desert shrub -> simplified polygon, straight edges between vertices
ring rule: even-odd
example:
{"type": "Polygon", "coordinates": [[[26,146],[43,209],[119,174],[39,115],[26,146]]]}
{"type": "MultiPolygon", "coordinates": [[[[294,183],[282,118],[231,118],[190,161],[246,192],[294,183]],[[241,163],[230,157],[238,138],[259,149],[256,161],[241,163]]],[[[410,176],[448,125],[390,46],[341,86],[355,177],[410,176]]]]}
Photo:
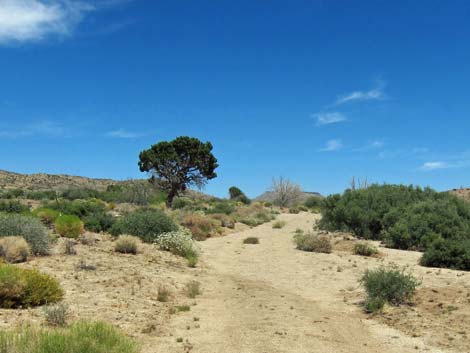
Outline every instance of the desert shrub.
{"type": "Polygon", "coordinates": [[[107,213],[103,212],[98,212],[100,213],[95,213],[87,216],[83,218],[84,226],[88,231],[99,233],[100,232],[105,232],[112,228],[115,222],[115,218],[111,215],[107,213]]]}
{"type": "Polygon", "coordinates": [[[242,202],[242,203],[247,205],[251,203],[251,201],[242,191],[242,190],[237,187],[234,186],[229,188],[229,194],[230,200],[235,201],[242,202]]]}
{"type": "Polygon", "coordinates": [[[238,209],[234,216],[235,219],[241,223],[254,227],[271,221],[276,218],[273,211],[265,208],[260,203],[256,203],[249,206],[241,207],[238,209]]]}
{"type": "Polygon", "coordinates": [[[82,219],[88,216],[95,214],[103,213],[107,211],[106,205],[103,201],[95,199],[90,200],[76,200],[72,201],[66,200],[59,200],[55,202],[49,202],[44,204],[44,207],[56,210],[63,214],[74,215],[82,219]]]}
{"type": "Polygon", "coordinates": [[[304,251],[310,252],[327,253],[331,253],[332,249],[331,241],[328,237],[324,236],[320,236],[316,234],[312,233],[296,233],[294,236],[294,241],[296,245],[297,249],[304,251]]]}
{"type": "Polygon", "coordinates": [[[44,255],[48,254],[51,244],[51,240],[48,234],[47,229],[39,220],[33,217],[15,214],[0,214],[0,236],[22,236],[28,243],[30,245],[31,251],[34,255],[44,255]]]}
{"type": "Polygon", "coordinates": [[[139,237],[143,242],[152,243],[158,240],[159,236],[164,233],[176,231],[178,228],[174,221],[161,210],[141,209],[123,216],[119,219],[117,221],[110,230],[111,234],[116,236],[123,234],[127,234],[139,237]]]}
{"type": "Polygon", "coordinates": [[[186,285],[185,291],[187,296],[192,299],[201,294],[200,283],[196,281],[193,280],[189,282],[186,285]]]}
{"type": "Polygon", "coordinates": [[[112,353],[138,353],[138,346],[132,339],[125,336],[119,331],[110,325],[103,323],[85,322],[83,321],[75,323],[67,328],[34,328],[30,326],[25,326],[14,331],[3,331],[0,335],[0,345],[2,353],[112,353]]]}
{"type": "Polygon", "coordinates": [[[200,241],[205,240],[209,237],[216,235],[219,231],[219,227],[217,222],[209,217],[198,213],[194,213],[192,214],[186,215],[181,223],[182,225],[190,230],[194,239],[200,241]]]}
{"type": "Polygon", "coordinates": [[[212,214],[224,214],[229,215],[235,212],[236,209],[234,204],[228,201],[219,201],[211,208],[207,211],[207,213],[212,214]]]}
{"type": "Polygon", "coordinates": [[[236,228],[235,227],[235,221],[232,217],[225,214],[211,214],[210,217],[211,218],[216,220],[219,221],[221,226],[224,227],[232,229],[236,228]]]}
{"type": "Polygon", "coordinates": [[[420,264],[424,266],[431,267],[452,268],[450,269],[470,271],[470,240],[441,240],[435,242],[429,247],[427,249],[420,260],[420,264]]]}
{"type": "Polygon", "coordinates": [[[68,189],[63,191],[61,195],[63,199],[72,200],[80,200],[78,199],[84,200],[97,197],[99,193],[95,190],[86,188],[70,188],[68,189]]]}
{"type": "Polygon", "coordinates": [[[322,202],[322,198],[318,196],[309,196],[304,202],[304,206],[310,209],[320,207],[322,202]]]}
{"type": "Polygon", "coordinates": [[[0,308],[6,308],[29,307],[44,305],[45,304],[58,302],[63,296],[63,292],[57,280],[34,269],[25,269],[11,265],[4,264],[0,266],[0,308]]]}
{"type": "Polygon", "coordinates": [[[245,238],[243,241],[244,244],[259,244],[259,239],[256,237],[247,237],[249,238],[245,238]]]}
{"type": "Polygon", "coordinates": [[[425,250],[435,242],[444,239],[470,239],[470,204],[446,193],[440,193],[428,188],[423,189],[411,186],[393,185],[372,185],[364,189],[346,190],[344,194],[330,196],[322,201],[322,219],[319,223],[320,228],[331,230],[351,231],[358,236],[370,239],[384,240],[388,246],[395,248],[425,250]]]}
{"type": "Polygon", "coordinates": [[[179,230],[162,234],[157,240],[156,242],[162,250],[169,251],[176,255],[182,256],[188,260],[189,267],[194,267],[197,263],[199,255],[199,250],[196,243],[194,242],[192,233],[187,229],[184,228],[179,230]]]}
{"type": "Polygon", "coordinates": [[[61,303],[53,305],[46,305],[43,309],[44,316],[46,322],[49,326],[64,327],[67,325],[67,321],[70,315],[69,309],[68,305],[61,303]]]}
{"type": "Polygon", "coordinates": [[[273,179],[272,183],[272,187],[273,203],[279,206],[284,207],[288,207],[294,204],[296,204],[300,197],[302,192],[301,191],[300,186],[287,179],[281,177],[278,179],[273,179]]]}
{"type": "Polygon", "coordinates": [[[272,226],[273,229],[279,229],[283,228],[286,224],[286,222],[282,221],[278,220],[280,221],[276,221],[272,226]]]}
{"type": "Polygon", "coordinates": [[[49,226],[53,224],[58,217],[59,217],[60,213],[59,211],[53,209],[42,207],[34,210],[33,210],[32,214],[40,219],[44,224],[49,226]]]}
{"type": "Polygon", "coordinates": [[[136,237],[132,236],[125,235],[121,235],[116,241],[114,245],[115,245],[115,251],[120,253],[129,254],[137,254],[138,250],[138,245],[140,241],[140,239],[136,237]]]}
{"type": "Polygon", "coordinates": [[[25,197],[25,198],[35,200],[54,200],[57,196],[57,192],[53,190],[44,190],[40,191],[30,191],[26,192],[25,197]]]}
{"type": "Polygon", "coordinates": [[[170,296],[170,292],[168,288],[162,285],[158,286],[157,299],[160,302],[166,302],[168,301],[170,296]]]}
{"type": "Polygon", "coordinates": [[[84,232],[84,225],[82,221],[77,216],[71,215],[61,215],[55,220],[54,225],[55,229],[58,234],[64,237],[77,239],[81,234],[85,233],[84,232]]]}
{"type": "Polygon", "coordinates": [[[378,250],[377,248],[366,243],[356,243],[353,250],[354,254],[358,255],[365,256],[369,257],[378,254],[378,250]]]}
{"type": "Polygon", "coordinates": [[[304,212],[308,212],[309,210],[306,206],[300,205],[299,204],[298,209],[299,211],[304,212]]]}
{"type": "Polygon", "coordinates": [[[30,207],[23,204],[16,200],[0,200],[0,212],[13,213],[27,213],[30,211],[30,207]]]}
{"type": "Polygon", "coordinates": [[[182,209],[184,208],[192,205],[192,201],[190,199],[183,197],[177,197],[173,199],[171,207],[173,208],[171,209],[182,209]]]}
{"type": "Polygon", "coordinates": [[[130,203],[143,206],[147,206],[150,204],[159,204],[165,202],[166,198],[166,193],[156,188],[150,183],[146,181],[136,180],[130,180],[123,183],[108,186],[106,191],[100,193],[98,197],[108,202],[126,203],[130,203]]]}
{"type": "Polygon", "coordinates": [[[4,258],[7,262],[11,263],[15,263],[26,262],[30,254],[30,246],[23,237],[15,236],[9,236],[5,237],[0,237],[0,257],[4,258]]]}
{"type": "Polygon", "coordinates": [[[25,192],[23,189],[10,189],[6,190],[3,190],[1,197],[5,199],[15,199],[24,196],[25,192]]]}
{"type": "Polygon", "coordinates": [[[366,310],[372,312],[381,310],[384,304],[388,303],[392,305],[399,305],[405,303],[411,299],[420,283],[413,275],[406,273],[404,269],[403,270],[396,267],[380,267],[380,268],[366,271],[360,280],[360,282],[365,289],[367,297],[365,303],[366,310]]]}
{"type": "Polygon", "coordinates": [[[75,250],[76,243],[74,240],[68,239],[64,242],[64,254],[69,255],[76,255],[77,253],[76,248],[75,250]]]}
{"type": "Polygon", "coordinates": [[[292,214],[299,214],[300,212],[300,211],[299,207],[290,207],[289,209],[289,213],[292,214]]]}

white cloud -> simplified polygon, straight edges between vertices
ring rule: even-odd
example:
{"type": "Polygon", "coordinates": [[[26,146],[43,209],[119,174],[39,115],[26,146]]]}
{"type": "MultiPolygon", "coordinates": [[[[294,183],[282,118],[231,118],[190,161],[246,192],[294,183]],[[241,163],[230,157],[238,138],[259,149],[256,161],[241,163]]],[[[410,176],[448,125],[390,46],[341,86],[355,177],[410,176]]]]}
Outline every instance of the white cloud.
{"type": "Polygon", "coordinates": [[[109,137],[127,139],[132,139],[141,136],[140,134],[128,131],[123,129],[121,129],[112,131],[106,133],[105,136],[109,137]]]}
{"type": "Polygon", "coordinates": [[[354,151],[358,152],[362,152],[374,150],[381,149],[385,146],[385,143],[381,140],[374,140],[361,147],[354,150],[354,151]]]}
{"type": "Polygon", "coordinates": [[[342,140],[338,139],[334,139],[327,141],[326,146],[322,149],[319,151],[326,152],[332,152],[341,150],[343,147],[343,145],[342,140]]]}
{"type": "Polygon", "coordinates": [[[126,4],[133,0],[97,0],[88,2],[77,0],[0,0],[0,44],[31,42],[41,41],[53,35],[58,36],[66,36],[71,34],[75,28],[84,18],[86,14],[93,11],[102,10],[126,4]]]}
{"type": "Polygon", "coordinates": [[[442,169],[446,169],[451,167],[447,162],[439,161],[434,161],[432,162],[427,162],[422,165],[420,169],[424,171],[429,171],[442,169]]]}
{"type": "Polygon", "coordinates": [[[36,136],[57,137],[64,137],[69,134],[66,129],[61,125],[58,124],[51,121],[41,121],[43,122],[33,123],[20,128],[14,129],[6,129],[0,130],[0,138],[16,138],[36,136]]]}
{"type": "Polygon", "coordinates": [[[382,100],[386,98],[386,96],[383,90],[384,88],[384,83],[380,81],[377,87],[373,89],[366,91],[356,91],[339,96],[336,101],[333,105],[336,106],[348,103],[363,101],[376,100],[382,100]]]}
{"type": "Polygon", "coordinates": [[[313,117],[317,119],[317,121],[316,125],[319,126],[327,125],[337,123],[343,122],[347,120],[346,116],[343,114],[339,112],[332,112],[330,113],[322,113],[314,114],[313,117]]]}

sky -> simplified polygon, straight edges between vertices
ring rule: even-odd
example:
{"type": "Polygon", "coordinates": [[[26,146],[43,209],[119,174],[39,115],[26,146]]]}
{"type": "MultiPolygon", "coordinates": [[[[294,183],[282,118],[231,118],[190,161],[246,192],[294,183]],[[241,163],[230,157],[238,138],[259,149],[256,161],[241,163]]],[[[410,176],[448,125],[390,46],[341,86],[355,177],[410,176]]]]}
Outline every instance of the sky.
{"type": "Polygon", "coordinates": [[[470,2],[465,0],[368,1],[310,0],[195,0],[0,0],[0,169],[24,173],[46,172],[115,179],[144,178],[137,165],[139,152],[158,142],[185,135],[212,142],[219,164],[218,177],[207,184],[205,192],[224,197],[229,187],[235,184],[252,197],[269,189],[273,177],[283,176],[301,185],[304,190],[327,194],[341,192],[349,186],[352,177],[379,183],[399,183],[430,186],[440,191],[470,185],[470,2]]]}

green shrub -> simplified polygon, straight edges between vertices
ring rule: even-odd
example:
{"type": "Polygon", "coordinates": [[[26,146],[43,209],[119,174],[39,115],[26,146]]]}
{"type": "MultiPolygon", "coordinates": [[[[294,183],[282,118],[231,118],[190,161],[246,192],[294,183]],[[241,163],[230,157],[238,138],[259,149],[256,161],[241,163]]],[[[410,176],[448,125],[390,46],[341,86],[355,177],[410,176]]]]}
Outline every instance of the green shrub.
{"type": "Polygon", "coordinates": [[[95,199],[90,200],[76,200],[72,201],[66,200],[60,200],[53,202],[44,203],[44,207],[56,210],[63,214],[74,215],[82,219],[86,217],[94,214],[105,213],[107,210],[106,205],[103,201],[95,199]]]}
{"type": "Polygon", "coordinates": [[[322,198],[318,196],[309,196],[306,200],[305,199],[304,206],[310,209],[320,207],[322,202],[322,198]]]}
{"type": "Polygon", "coordinates": [[[49,251],[51,243],[51,240],[48,234],[47,229],[39,220],[33,217],[15,214],[0,214],[0,236],[22,236],[27,241],[31,248],[31,252],[35,255],[47,255],[49,251]]]}
{"type": "Polygon", "coordinates": [[[61,303],[53,305],[48,305],[43,308],[46,323],[50,326],[63,327],[67,326],[67,321],[70,315],[69,309],[68,305],[61,303]]]}
{"type": "Polygon", "coordinates": [[[0,334],[0,348],[2,353],[135,353],[139,352],[137,344],[132,339],[125,336],[111,325],[103,323],[82,322],[78,322],[67,328],[34,328],[30,326],[25,326],[14,331],[2,331],[0,334]]]}
{"type": "Polygon", "coordinates": [[[272,226],[273,229],[279,229],[283,228],[286,224],[286,222],[282,221],[278,220],[280,221],[276,221],[272,226]]]}
{"type": "Polygon", "coordinates": [[[254,244],[259,244],[259,239],[256,237],[249,237],[243,240],[243,244],[251,244],[256,245],[254,244]]]}
{"type": "Polygon", "coordinates": [[[117,236],[117,235],[126,234],[137,236],[143,241],[149,243],[156,242],[161,234],[169,232],[176,231],[178,228],[172,219],[166,215],[163,211],[159,210],[142,209],[123,216],[116,222],[110,230],[111,234],[117,236]]]}
{"type": "Polygon", "coordinates": [[[11,265],[2,264],[0,267],[0,308],[32,307],[57,302],[63,298],[63,292],[58,281],[48,275],[33,269],[25,269],[11,265]]]}
{"type": "Polygon", "coordinates": [[[15,199],[24,196],[25,193],[23,189],[10,189],[6,190],[3,190],[1,197],[5,199],[15,199]]]}
{"type": "Polygon", "coordinates": [[[192,201],[190,199],[183,197],[177,197],[173,199],[171,207],[173,208],[171,209],[182,209],[191,205],[192,205],[192,201]]]}
{"type": "Polygon", "coordinates": [[[0,212],[13,213],[27,213],[30,211],[30,207],[23,204],[16,200],[0,200],[0,212]]]}
{"type": "Polygon", "coordinates": [[[69,200],[77,200],[79,199],[84,200],[97,197],[99,193],[95,190],[86,188],[70,188],[68,189],[63,191],[61,196],[66,199],[69,200]]]}
{"type": "Polygon", "coordinates": [[[82,221],[77,216],[71,215],[61,215],[55,220],[54,225],[55,229],[58,234],[64,237],[76,239],[82,234],[84,233],[84,225],[82,221]]]}
{"type": "Polygon", "coordinates": [[[28,191],[25,195],[26,199],[39,200],[52,200],[56,199],[57,195],[56,191],[52,190],[46,190],[42,191],[28,191]]]}
{"type": "Polygon", "coordinates": [[[88,231],[99,233],[100,232],[105,232],[110,230],[116,221],[114,217],[110,214],[103,212],[95,213],[90,215],[83,218],[84,226],[88,231]]]}
{"type": "Polygon", "coordinates": [[[294,241],[296,245],[297,249],[304,251],[310,252],[327,253],[331,253],[332,249],[332,246],[329,238],[325,236],[320,236],[316,234],[310,233],[296,233],[294,236],[294,241]]]}
{"type": "Polygon", "coordinates": [[[212,214],[224,214],[229,215],[235,212],[236,209],[234,204],[230,202],[226,201],[222,202],[218,202],[211,208],[207,211],[207,213],[212,214]]]}
{"type": "Polygon", "coordinates": [[[373,256],[378,254],[378,250],[377,248],[366,243],[356,243],[353,250],[354,254],[368,257],[373,256]]]}
{"type": "Polygon", "coordinates": [[[132,236],[122,235],[116,240],[115,245],[115,251],[120,253],[129,254],[137,254],[138,250],[138,244],[141,240],[139,238],[132,236]]]}
{"type": "Polygon", "coordinates": [[[297,207],[290,207],[289,209],[289,213],[292,214],[298,214],[300,213],[300,209],[297,207]]]}
{"type": "Polygon", "coordinates": [[[410,274],[396,267],[380,267],[380,268],[366,271],[360,280],[360,282],[365,289],[367,296],[365,303],[366,309],[369,311],[376,311],[381,310],[384,304],[388,303],[392,305],[399,305],[408,302],[412,298],[415,293],[416,289],[420,284],[418,280],[410,274]]]}
{"type": "Polygon", "coordinates": [[[420,264],[424,266],[431,267],[452,268],[450,269],[470,271],[470,240],[442,240],[434,243],[426,250],[420,260],[420,264]]]}
{"type": "Polygon", "coordinates": [[[251,203],[251,201],[242,191],[242,190],[237,187],[234,186],[229,188],[229,192],[230,200],[235,201],[242,202],[242,203],[247,205],[251,203]]]}
{"type": "Polygon", "coordinates": [[[40,219],[44,224],[49,226],[53,224],[58,217],[59,217],[60,213],[59,211],[53,209],[41,207],[34,210],[33,210],[32,214],[40,219]]]}

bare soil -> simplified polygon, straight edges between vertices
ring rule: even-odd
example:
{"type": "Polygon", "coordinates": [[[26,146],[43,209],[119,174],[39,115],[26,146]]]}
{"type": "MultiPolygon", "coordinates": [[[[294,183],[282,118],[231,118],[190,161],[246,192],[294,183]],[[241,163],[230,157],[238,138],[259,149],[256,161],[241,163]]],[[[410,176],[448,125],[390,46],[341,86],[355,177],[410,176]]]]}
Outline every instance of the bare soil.
{"type": "MultiPolygon", "coordinates": [[[[278,219],[285,221],[287,225],[281,229],[272,229],[272,222],[250,229],[242,229],[227,236],[210,239],[200,244],[203,253],[200,265],[194,269],[188,268],[183,260],[148,245],[143,245],[141,254],[135,255],[114,254],[111,241],[102,236],[96,245],[77,245],[78,255],[57,255],[34,259],[24,266],[36,267],[59,278],[66,291],[65,302],[70,305],[74,319],[104,320],[120,327],[140,342],[144,353],[200,352],[215,353],[274,353],[278,352],[341,353],[441,352],[464,353],[470,352],[470,274],[458,271],[425,268],[417,265],[421,253],[380,248],[381,256],[369,258],[353,255],[351,250],[356,240],[348,234],[330,234],[335,250],[330,254],[307,253],[295,249],[292,239],[295,229],[311,230],[318,216],[307,213],[279,215],[278,219]],[[363,312],[360,304],[365,295],[357,283],[364,270],[391,263],[406,267],[423,281],[413,305],[396,308],[387,307],[384,314],[371,316],[363,312]],[[194,299],[188,298],[183,290],[190,280],[201,282],[202,294],[194,299]],[[171,294],[169,302],[162,303],[157,300],[158,287],[162,285],[170,289],[171,294]],[[76,268],[82,260],[97,267],[95,271],[86,271],[76,268]],[[259,238],[259,245],[243,244],[243,240],[250,236],[259,238]],[[176,305],[190,305],[190,311],[173,313],[176,305]]],[[[0,310],[0,328],[11,327],[26,322],[43,323],[42,308],[26,310],[0,310]]]]}

